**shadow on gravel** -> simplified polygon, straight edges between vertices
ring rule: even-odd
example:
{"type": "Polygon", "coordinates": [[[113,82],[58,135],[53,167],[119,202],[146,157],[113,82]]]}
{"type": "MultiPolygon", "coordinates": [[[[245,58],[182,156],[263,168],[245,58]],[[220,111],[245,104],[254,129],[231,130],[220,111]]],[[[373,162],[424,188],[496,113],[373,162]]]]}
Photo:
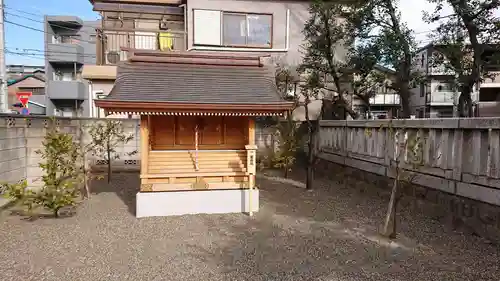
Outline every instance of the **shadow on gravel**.
{"type": "Polygon", "coordinates": [[[336,213],[317,202],[329,199],[327,198],[320,199],[313,193],[284,185],[264,180],[259,182],[261,187],[261,209],[254,218],[248,217],[245,224],[236,224],[224,228],[218,224],[216,219],[207,218],[205,223],[209,228],[209,232],[224,236],[224,243],[216,245],[216,248],[203,248],[197,245],[189,245],[191,253],[199,253],[195,256],[201,262],[217,266],[232,280],[392,280],[398,277],[405,269],[397,263],[403,260],[410,259],[420,251],[415,245],[403,245],[385,240],[376,235],[372,235],[360,228],[350,227],[334,218],[336,213]]]}
{"type": "Polygon", "coordinates": [[[107,193],[111,192],[116,194],[124,203],[128,208],[129,211],[134,217],[136,213],[136,195],[140,188],[140,180],[139,173],[135,172],[117,172],[112,175],[112,181],[108,184],[106,175],[103,179],[93,179],[90,184],[90,189],[91,195],[94,194],[107,193]]]}
{"type": "Polygon", "coordinates": [[[285,184],[267,180],[259,180],[261,195],[261,209],[253,218],[246,217],[245,222],[221,225],[216,216],[206,216],[204,225],[208,226],[207,240],[214,234],[224,237],[216,244],[206,248],[196,244],[188,244],[189,252],[203,264],[219,268],[231,280],[447,280],[491,280],[499,272],[496,263],[498,249],[482,243],[473,237],[467,237],[447,232],[437,223],[428,221],[404,211],[402,215],[401,235],[393,242],[378,235],[377,229],[382,220],[387,199],[355,188],[349,188],[318,181],[315,190],[311,192],[285,184]]]}

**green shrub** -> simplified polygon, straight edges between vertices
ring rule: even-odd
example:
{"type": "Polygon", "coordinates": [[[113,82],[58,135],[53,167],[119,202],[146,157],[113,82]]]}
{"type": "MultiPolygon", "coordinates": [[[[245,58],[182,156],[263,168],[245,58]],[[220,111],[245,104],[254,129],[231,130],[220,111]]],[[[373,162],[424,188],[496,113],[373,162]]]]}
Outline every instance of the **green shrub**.
{"type": "Polygon", "coordinates": [[[41,188],[28,188],[26,180],[16,184],[3,184],[4,197],[18,201],[19,204],[25,207],[30,214],[35,207],[42,207],[52,212],[56,218],[59,216],[59,210],[64,207],[75,205],[80,192],[80,185],[83,179],[80,149],[79,145],[73,141],[73,137],[69,134],[58,131],[56,127],[46,133],[43,143],[43,148],[35,152],[40,155],[43,161],[39,165],[43,172],[41,188]]]}

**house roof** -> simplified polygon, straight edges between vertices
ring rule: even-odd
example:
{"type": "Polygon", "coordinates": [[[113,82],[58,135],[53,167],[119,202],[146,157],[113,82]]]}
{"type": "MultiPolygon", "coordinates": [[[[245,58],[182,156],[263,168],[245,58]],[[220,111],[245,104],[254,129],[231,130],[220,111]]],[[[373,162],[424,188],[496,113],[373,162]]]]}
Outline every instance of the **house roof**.
{"type": "Polygon", "coordinates": [[[106,98],[96,101],[97,106],[109,109],[123,108],[138,110],[144,109],[195,110],[222,110],[283,111],[291,108],[292,103],[285,101],[278,93],[275,84],[274,69],[263,66],[259,56],[254,56],[231,54],[221,54],[193,52],[141,52],[134,50],[129,61],[119,64],[117,77],[114,87],[106,98]]]}
{"type": "Polygon", "coordinates": [[[45,79],[41,77],[34,74],[29,74],[17,79],[9,80],[7,84],[10,86],[27,79],[30,78],[34,78],[40,81],[45,82],[45,79]]]}

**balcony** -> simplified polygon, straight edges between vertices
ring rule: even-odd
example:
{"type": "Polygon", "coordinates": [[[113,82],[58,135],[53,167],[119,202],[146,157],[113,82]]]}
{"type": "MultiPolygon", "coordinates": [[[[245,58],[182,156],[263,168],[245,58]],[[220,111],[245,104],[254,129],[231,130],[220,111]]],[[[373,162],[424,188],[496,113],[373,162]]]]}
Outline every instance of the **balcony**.
{"type": "Polygon", "coordinates": [[[70,40],[71,41],[53,41],[53,43],[48,43],[46,53],[47,51],[47,60],[52,63],[77,63],[84,64],[84,48],[78,44],[74,41],[70,40]]]}
{"type": "Polygon", "coordinates": [[[49,24],[54,25],[57,27],[63,26],[68,27],[79,27],[83,26],[83,20],[78,17],[74,16],[47,16],[46,19],[49,24]]]}
{"type": "Polygon", "coordinates": [[[86,89],[87,87],[83,81],[60,81],[48,80],[47,83],[47,94],[50,99],[55,100],[83,100],[87,99],[88,93],[86,89]]]}
{"type": "Polygon", "coordinates": [[[182,51],[186,49],[185,37],[185,33],[180,31],[173,31],[147,30],[137,29],[133,31],[105,30],[102,37],[97,42],[99,51],[97,64],[102,65],[114,65],[121,61],[128,60],[127,51],[124,51],[123,48],[163,51],[182,51]]]}
{"type": "Polygon", "coordinates": [[[428,71],[428,75],[445,76],[454,75],[453,71],[449,69],[447,69],[444,65],[441,65],[437,66],[429,66],[428,71]]]}
{"type": "Polygon", "coordinates": [[[457,101],[459,94],[455,92],[432,92],[429,96],[428,94],[427,104],[433,106],[453,106],[457,101]]]}
{"type": "Polygon", "coordinates": [[[400,105],[400,96],[397,94],[376,94],[376,95],[370,98],[370,105],[400,105]]]}

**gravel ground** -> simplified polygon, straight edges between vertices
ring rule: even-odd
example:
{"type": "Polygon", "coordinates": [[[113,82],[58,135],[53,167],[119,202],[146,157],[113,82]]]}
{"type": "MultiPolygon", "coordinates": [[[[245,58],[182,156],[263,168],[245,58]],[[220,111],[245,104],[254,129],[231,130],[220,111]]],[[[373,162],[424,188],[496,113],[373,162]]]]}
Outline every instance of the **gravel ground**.
{"type": "Polygon", "coordinates": [[[75,216],[58,219],[42,218],[29,222],[4,210],[0,217],[0,280],[178,280],[340,280],[416,280],[420,281],[465,280],[469,281],[488,280],[499,280],[499,249],[476,237],[453,232],[434,220],[405,211],[401,213],[400,236],[393,242],[383,239],[376,234],[386,208],[386,199],[374,194],[318,180],[316,189],[311,192],[286,184],[264,179],[257,180],[261,190],[261,209],[253,218],[242,214],[216,215],[196,215],[173,217],[135,219],[134,214],[134,194],[139,183],[138,174],[117,174],[111,187],[102,182],[93,190],[97,193],[79,207],[75,216]]]}

